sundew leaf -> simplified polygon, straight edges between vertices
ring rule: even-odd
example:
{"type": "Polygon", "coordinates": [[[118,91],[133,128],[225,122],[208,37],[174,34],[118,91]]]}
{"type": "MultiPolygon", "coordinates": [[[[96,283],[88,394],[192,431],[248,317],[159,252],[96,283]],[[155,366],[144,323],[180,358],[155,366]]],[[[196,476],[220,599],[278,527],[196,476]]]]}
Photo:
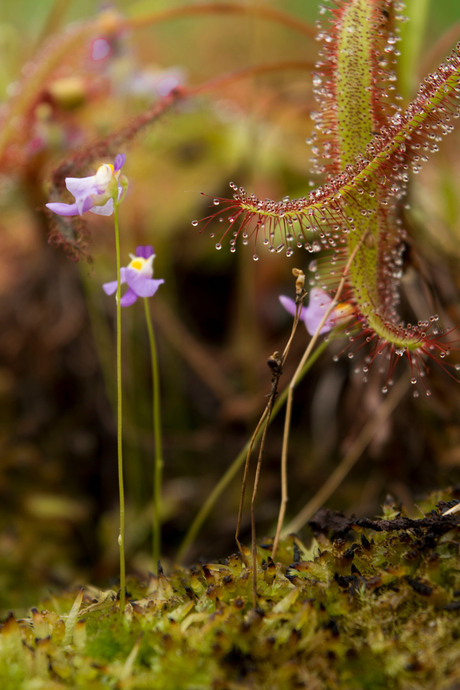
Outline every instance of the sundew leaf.
{"type": "MultiPolygon", "coordinates": [[[[327,54],[322,50],[322,72],[316,74],[315,79],[326,86],[317,90],[317,98],[321,107],[318,127],[325,140],[322,148],[326,150],[326,141],[332,142],[333,163],[336,170],[340,171],[365,156],[367,147],[373,137],[373,133],[381,128],[389,93],[393,86],[388,68],[389,57],[393,54],[392,47],[396,42],[396,36],[390,29],[390,18],[391,2],[369,2],[365,0],[355,0],[337,5],[330,35],[325,33],[324,40],[329,47],[327,54]]],[[[359,213],[354,213],[343,254],[347,258],[357,250],[355,258],[350,267],[350,285],[360,311],[368,322],[373,320],[377,304],[381,305],[385,274],[381,276],[382,260],[390,249],[389,244],[399,245],[398,233],[390,234],[387,216],[380,203],[386,194],[386,186],[376,176],[367,181],[361,196],[359,213]]]]}
{"type": "Polygon", "coordinates": [[[339,172],[364,154],[366,146],[397,109],[395,101],[396,63],[395,47],[399,39],[394,0],[355,0],[346,2],[335,2],[318,28],[319,56],[313,78],[313,85],[319,111],[313,114],[316,130],[314,170],[318,173],[339,172]]]}

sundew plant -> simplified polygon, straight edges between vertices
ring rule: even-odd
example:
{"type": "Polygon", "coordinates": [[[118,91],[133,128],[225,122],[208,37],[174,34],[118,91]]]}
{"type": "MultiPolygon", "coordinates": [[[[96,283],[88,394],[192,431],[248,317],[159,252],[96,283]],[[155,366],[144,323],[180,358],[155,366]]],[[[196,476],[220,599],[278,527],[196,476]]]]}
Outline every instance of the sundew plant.
{"type": "Polygon", "coordinates": [[[363,1],[339,2],[320,8],[327,18],[321,21],[319,29],[320,56],[313,78],[318,110],[312,114],[316,126],[313,138],[314,173],[326,177],[324,184],[303,198],[278,201],[261,199],[232,183],[233,199],[216,199],[214,204],[223,207],[206,219],[223,221],[225,231],[219,235],[218,250],[227,236],[233,252],[240,238],[244,244],[252,242],[255,248],[254,259],[259,259],[258,247],[263,244],[272,252],[283,252],[290,258],[298,248],[321,257],[311,266],[313,276],[311,284],[333,295],[346,267],[347,278],[341,297],[352,306],[351,324],[346,328],[354,347],[369,343],[361,368],[365,375],[377,356],[386,354],[388,361],[382,392],[386,393],[393,382],[393,371],[398,358],[406,356],[410,366],[412,385],[420,382],[427,395],[431,393],[423,378],[432,360],[444,361],[451,349],[433,314],[415,324],[403,322],[398,311],[399,296],[398,288],[401,277],[406,236],[401,216],[411,174],[418,173],[431,154],[437,151],[442,137],[453,130],[455,119],[459,117],[459,51],[456,47],[435,72],[426,77],[413,101],[404,109],[397,96],[396,59],[398,55],[399,27],[404,19],[402,2],[363,1]]]}
{"type": "MultiPolygon", "coordinates": [[[[281,474],[282,500],[272,553],[275,559],[287,502],[287,459],[293,388],[318,335],[335,327],[344,329],[351,342],[349,357],[364,346],[361,369],[365,379],[375,360],[383,359],[384,379],[381,390],[385,395],[393,384],[397,359],[406,358],[409,364],[411,385],[421,385],[427,396],[432,395],[425,376],[434,360],[455,379],[456,366],[451,370],[444,363],[451,350],[448,334],[438,328],[438,316],[432,315],[413,324],[403,321],[398,309],[406,235],[401,215],[411,174],[418,173],[431,154],[437,151],[442,137],[453,130],[453,121],[460,116],[460,56],[458,45],[435,72],[426,77],[414,99],[403,108],[397,95],[396,60],[398,56],[399,28],[403,20],[404,3],[382,0],[335,1],[319,10],[324,17],[317,26],[320,52],[313,79],[318,110],[314,112],[315,130],[312,138],[314,158],[313,171],[326,179],[322,185],[304,197],[279,201],[260,198],[231,182],[232,199],[215,198],[213,202],[219,209],[204,219],[206,226],[219,219],[225,228],[218,236],[217,250],[228,238],[231,251],[235,251],[239,240],[254,245],[254,259],[259,260],[259,244],[274,253],[283,253],[289,258],[302,249],[320,257],[310,264],[312,293],[325,295],[316,308],[312,299],[307,311],[314,310],[316,317],[306,322],[312,340],[290,385],[283,443],[281,474]]],[[[254,518],[255,488],[251,504],[253,578],[253,600],[256,607],[256,546],[254,518]]],[[[263,421],[268,424],[277,390],[273,388],[263,421]]],[[[259,478],[261,455],[259,455],[255,486],[259,478]]],[[[304,294],[300,288],[296,303],[303,301],[304,294]]],[[[286,350],[277,366],[281,370],[285,360],[286,350]]],[[[297,320],[302,311],[291,309],[297,320]]],[[[251,449],[251,444],[246,464],[245,481],[251,449]]]]}
{"type": "Polygon", "coordinates": [[[257,529],[266,533],[271,561],[264,560],[265,575],[273,567],[285,534],[299,529],[337,492],[337,507],[362,513],[379,505],[389,490],[414,510],[415,489],[448,484],[458,468],[458,238],[459,232],[457,120],[460,112],[460,30],[440,26],[431,46],[425,32],[429,2],[386,0],[332,0],[304,3],[290,12],[259,3],[194,3],[153,10],[140,3],[108,9],[67,26],[59,1],[29,48],[4,30],[3,43],[17,60],[4,61],[4,101],[0,115],[0,158],[5,225],[5,277],[2,282],[4,333],[0,347],[5,373],[0,390],[5,399],[5,456],[22,480],[5,479],[11,512],[24,510],[14,535],[5,516],[4,549],[31,530],[25,544],[47,543],[35,570],[28,571],[28,549],[14,560],[7,584],[30,571],[42,587],[47,574],[60,585],[77,580],[68,564],[77,562],[81,578],[113,579],[119,609],[130,608],[124,572],[154,571],[155,586],[164,587],[163,573],[192,558],[219,557],[234,548],[234,526],[245,572],[253,571],[251,607],[256,611],[260,594],[257,529]],[[245,493],[255,454],[257,458],[250,508],[245,493]],[[362,456],[368,460],[348,485],[348,474],[362,456]],[[404,397],[401,414],[391,416],[404,397]],[[243,467],[243,491],[237,485],[243,467]]]}

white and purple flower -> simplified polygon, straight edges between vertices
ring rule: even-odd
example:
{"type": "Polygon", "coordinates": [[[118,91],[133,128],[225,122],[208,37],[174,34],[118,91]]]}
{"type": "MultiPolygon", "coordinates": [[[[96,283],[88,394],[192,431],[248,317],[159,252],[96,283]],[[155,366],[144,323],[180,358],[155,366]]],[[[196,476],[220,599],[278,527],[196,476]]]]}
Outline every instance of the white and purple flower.
{"type": "MultiPolygon", "coordinates": [[[[308,306],[303,308],[301,314],[301,319],[304,323],[309,334],[313,336],[330,306],[332,301],[331,297],[319,288],[312,288],[310,292],[308,306]]],[[[340,303],[331,312],[321,329],[320,334],[326,333],[333,329],[338,320],[351,315],[351,306],[346,303],[340,303]]],[[[293,316],[296,314],[296,304],[291,298],[281,295],[279,299],[284,308],[293,316]]]]}
{"type": "MultiPolygon", "coordinates": [[[[125,307],[132,305],[140,297],[152,297],[164,281],[163,279],[153,279],[153,261],[155,256],[154,251],[151,245],[137,247],[135,255],[130,254],[131,261],[128,266],[120,268],[120,284],[128,284],[128,288],[120,300],[120,306],[125,307]]],[[[103,289],[106,294],[111,295],[117,291],[118,280],[103,283],[103,289]]]]}
{"type": "Polygon", "coordinates": [[[65,183],[68,190],[75,198],[75,202],[71,204],[56,202],[46,203],[47,208],[60,216],[71,216],[82,215],[89,211],[95,214],[107,216],[112,215],[114,209],[121,201],[126,191],[128,183],[126,177],[119,174],[126,160],[125,154],[118,154],[115,159],[114,164],[104,164],[99,167],[95,175],[81,178],[66,177],[65,183]]]}

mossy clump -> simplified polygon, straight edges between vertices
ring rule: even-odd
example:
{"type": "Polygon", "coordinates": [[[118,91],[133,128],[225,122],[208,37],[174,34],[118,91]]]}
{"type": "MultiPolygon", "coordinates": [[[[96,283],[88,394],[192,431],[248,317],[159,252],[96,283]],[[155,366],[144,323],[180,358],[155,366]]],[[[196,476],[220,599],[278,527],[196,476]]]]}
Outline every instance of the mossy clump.
{"type": "Polygon", "coordinates": [[[460,543],[460,516],[441,516],[447,505],[442,502],[417,520],[399,514],[374,520],[353,518],[322,510],[311,523],[308,544],[293,535],[282,541],[275,564],[270,557],[270,543],[258,545],[257,608],[252,605],[252,570],[248,554],[248,566],[236,554],[222,562],[176,570],[169,575],[150,576],[146,581],[130,580],[126,613],[120,614],[116,591],[89,588],[44,601],[45,610],[33,609],[29,618],[17,619],[11,614],[3,623],[0,634],[0,676],[2,690],[52,690],[62,688],[158,688],[176,690],[231,690],[242,688],[374,689],[446,690],[460,687],[460,569],[458,559],[460,543]]]}

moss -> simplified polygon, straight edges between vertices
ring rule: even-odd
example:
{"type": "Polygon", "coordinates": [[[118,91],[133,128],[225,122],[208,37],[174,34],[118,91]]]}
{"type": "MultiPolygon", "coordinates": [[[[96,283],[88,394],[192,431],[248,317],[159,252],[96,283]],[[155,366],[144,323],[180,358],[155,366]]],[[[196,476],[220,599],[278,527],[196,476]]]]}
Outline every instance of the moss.
{"type": "Polygon", "coordinates": [[[12,614],[2,625],[0,636],[0,676],[4,690],[71,688],[164,688],[168,690],[227,690],[258,688],[314,688],[380,689],[414,690],[430,687],[447,690],[460,684],[460,571],[458,560],[460,517],[440,515],[445,503],[433,511],[428,502],[426,515],[415,521],[399,514],[378,520],[356,519],[323,510],[312,522],[308,545],[293,535],[282,542],[276,564],[269,558],[270,542],[258,547],[258,608],[252,609],[251,572],[237,555],[224,561],[172,572],[144,582],[131,580],[129,602],[124,617],[119,612],[115,592],[86,588],[76,624],[69,637],[65,622],[73,601],[69,593],[45,602],[43,610],[32,610],[30,617],[17,620],[12,614]]]}

